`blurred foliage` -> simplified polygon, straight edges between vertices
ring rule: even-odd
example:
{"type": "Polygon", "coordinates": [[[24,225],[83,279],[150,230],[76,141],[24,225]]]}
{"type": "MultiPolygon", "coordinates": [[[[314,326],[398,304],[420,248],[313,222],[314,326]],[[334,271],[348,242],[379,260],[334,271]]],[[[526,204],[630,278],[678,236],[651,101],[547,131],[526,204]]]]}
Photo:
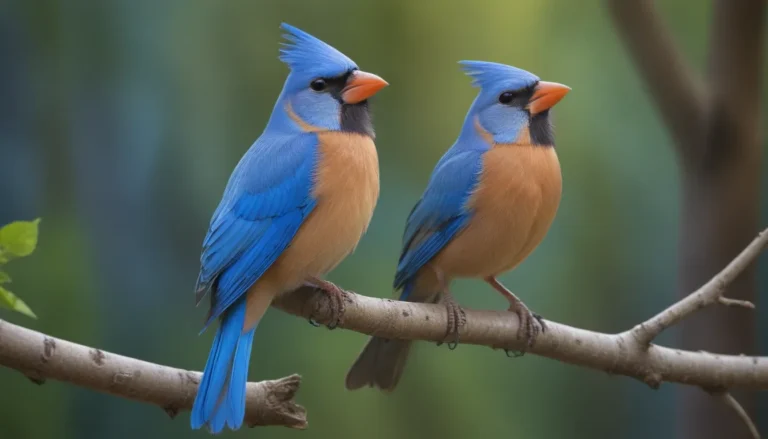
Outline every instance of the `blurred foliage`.
{"type": "MultiPolygon", "coordinates": [[[[556,220],[540,248],[501,281],[546,319],[609,333],[628,328],[675,300],[676,245],[680,202],[676,159],[669,138],[600,1],[528,0],[321,0],[160,0],[5,0],[0,7],[0,225],[18,218],[45,217],[45,236],[34,256],[13,263],[14,287],[35,300],[35,330],[148,361],[195,370],[203,369],[214,331],[198,336],[206,310],[193,305],[201,242],[232,168],[263,128],[288,71],[277,59],[282,20],[318,36],[391,83],[372,102],[381,170],[381,196],[371,226],[355,252],[330,274],[328,279],[361,294],[389,298],[405,219],[441,155],[453,142],[476,91],[456,64],[459,59],[477,59],[509,63],[573,88],[554,110],[554,124],[564,183],[563,199],[556,220]]],[[[299,373],[305,378],[297,400],[309,410],[309,431],[278,428],[244,429],[227,437],[292,438],[466,438],[471,437],[668,439],[674,437],[675,385],[653,392],[639,382],[532,356],[509,360],[501,351],[461,345],[454,351],[418,342],[397,391],[387,395],[370,390],[344,391],[343,376],[366,340],[362,334],[318,328],[272,309],[260,324],[254,340],[250,379],[259,380],[299,373]]],[[[186,413],[171,421],[160,408],[55,382],[36,387],[18,373],[0,368],[0,435],[3,439],[204,438],[207,432],[190,430],[186,413]]],[[[688,58],[697,69],[704,65],[712,12],[708,1],[672,0],[656,2],[688,58]]],[[[470,308],[504,309],[505,300],[479,281],[459,281],[452,287],[459,302],[470,308]]],[[[762,303],[767,300],[765,257],[760,263],[762,303]]],[[[766,307],[758,305],[762,334],[768,334],[766,307]]],[[[663,333],[659,343],[675,345],[677,331],[663,333]]],[[[763,430],[768,432],[768,404],[759,411],[763,430]]],[[[768,337],[762,337],[758,354],[768,355],[768,337]]],[[[11,312],[8,318],[28,325],[30,320],[11,312]]],[[[763,218],[768,220],[768,203],[763,203],[763,218]]]]}
{"type": "MultiPolygon", "coordinates": [[[[37,245],[38,235],[38,226],[41,219],[37,219],[32,221],[15,221],[0,228],[0,268],[12,259],[28,256],[34,251],[37,245]]],[[[12,282],[11,277],[5,272],[0,270],[0,307],[7,308],[21,313],[36,319],[36,316],[24,301],[23,301],[10,291],[3,285],[12,282]]]]}

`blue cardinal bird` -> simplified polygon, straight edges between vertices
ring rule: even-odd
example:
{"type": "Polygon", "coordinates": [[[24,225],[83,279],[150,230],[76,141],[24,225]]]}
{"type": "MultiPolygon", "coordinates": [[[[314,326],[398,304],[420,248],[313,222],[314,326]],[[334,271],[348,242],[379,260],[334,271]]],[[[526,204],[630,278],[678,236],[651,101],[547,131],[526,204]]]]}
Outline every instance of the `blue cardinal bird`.
{"type": "Polygon", "coordinates": [[[343,290],[321,278],[353,251],[367,228],[379,196],[379,171],[368,99],[388,84],[380,77],[360,70],[352,60],[331,46],[301,30],[283,23],[289,42],[281,51],[280,59],[289,66],[290,72],[264,131],[242,158],[231,175],[220,203],[214,213],[202,247],[201,267],[196,287],[197,304],[210,293],[210,309],[205,327],[218,318],[220,324],[211,348],[192,410],[191,427],[196,430],[206,425],[214,435],[225,428],[239,429],[244,421],[246,383],[254,333],[259,321],[275,297],[304,285],[316,286],[331,297],[335,325],[340,320],[343,309],[343,290]]]}
{"type": "MultiPolygon", "coordinates": [[[[458,277],[483,279],[510,301],[509,311],[517,313],[520,320],[518,337],[532,345],[545,324],[496,279],[497,275],[515,268],[541,243],[555,216],[561,196],[561,173],[549,117],[550,108],[560,101],[570,89],[564,85],[543,81],[527,71],[498,63],[475,61],[462,61],[464,68],[480,91],[469,110],[458,139],[436,165],[425,191],[412,210],[406,224],[401,254],[393,286],[401,291],[400,300],[444,304],[448,311],[447,340],[450,336],[456,343],[465,313],[453,299],[449,290],[451,280],[458,277]]],[[[389,340],[372,336],[346,376],[346,388],[355,389],[368,385],[387,391],[393,390],[400,379],[411,345],[409,340],[389,340]]]]}

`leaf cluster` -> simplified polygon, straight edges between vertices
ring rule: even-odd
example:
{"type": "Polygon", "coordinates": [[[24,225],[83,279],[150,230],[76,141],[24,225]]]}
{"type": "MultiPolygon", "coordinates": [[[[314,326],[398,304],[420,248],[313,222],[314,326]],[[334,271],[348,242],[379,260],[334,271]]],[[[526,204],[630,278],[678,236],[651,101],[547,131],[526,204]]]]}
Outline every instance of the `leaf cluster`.
{"type": "Polygon", "coordinates": [[[37,317],[26,303],[9,290],[7,286],[12,280],[9,274],[3,270],[5,264],[15,259],[26,257],[32,254],[37,246],[40,218],[30,221],[15,221],[0,228],[0,307],[10,309],[21,313],[33,318],[37,317]]]}

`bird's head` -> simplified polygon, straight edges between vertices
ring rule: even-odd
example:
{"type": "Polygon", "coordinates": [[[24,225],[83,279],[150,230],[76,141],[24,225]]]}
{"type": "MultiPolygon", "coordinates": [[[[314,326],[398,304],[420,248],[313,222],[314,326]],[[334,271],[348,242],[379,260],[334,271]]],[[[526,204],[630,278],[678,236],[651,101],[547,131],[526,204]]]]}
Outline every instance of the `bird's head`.
{"type": "Polygon", "coordinates": [[[569,92],[570,88],[561,84],[542,81],[535,75],[524,70],[503,64],[479,61],[460,61],[467,75],[473,78],[473,85],[479,87],[480,91],[468,113],[463,131],[480,131],[484,137],[490,135],[494,143],[514,144],[555,145],[549,118],[549,110],[569,92]]]}
{"type": "Polygon", "coordinates": [[[277,104],[301,129],[313,131],[345,131],[361,133],[373,137],[373,129],[368,108],[368,99],[388,84],[379,76],[359,70],[355,62],[330,45],[293,26],[284,23],[280,26],[288,33],[283,36],[290,42],[281,49],[280,59],[289,66],[290,72],[277,104]]]}

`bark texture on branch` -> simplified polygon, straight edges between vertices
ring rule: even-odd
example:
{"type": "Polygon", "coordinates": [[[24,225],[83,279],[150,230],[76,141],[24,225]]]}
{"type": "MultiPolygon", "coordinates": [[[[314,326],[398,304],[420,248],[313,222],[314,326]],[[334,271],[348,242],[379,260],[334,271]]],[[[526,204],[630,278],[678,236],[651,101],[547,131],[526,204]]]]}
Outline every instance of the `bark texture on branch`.
{"type": "MultiPolygon", "coordinates": [[[[656,389],[664,381],[698,386],[707,389],[747,388],[754,390],[768,390],[768,357],[753,357],[742,355],[724,355],[680,350],[647,344],[658,332],[707,306],[719,303],[726,286],[751,265],[768,243],[768,230],[762,233],[730,264],[709,282],[683,300],[634,328],[619,334],[607,334],[589,331],[547,321],[547,331],[539,336],[535,345],[528,352],[574,364],[636,378],[656,389]],[[647,329],[653,334],[649,337],[645,334],[647,329]]],[[[447,323],[445,306],[380,299],[349,293],[343,321],[340,327],[384,338],[443,341],[447,323]]],[[[462,327],[460,343],[518,350],[524,345],[517,338],[518,320],[516,314],[503,311],[484,311],[466,310],[467,324],[462,327]]],[[[275,305],[286,312],[327,324],[332,316],[326,295],[306,287],[280,299],[275,305]]]]}
{"type": "MultiPolygon", "coordinates": [[[[534,347],[526,352],[573,364],[636,378],[656,389],[662,382],[673,382],[704,387],[745,388],[756,390],[768,390],[768,357],[754,357],[739,355],[722,355],[703,352],[691,352],[654,345],[647,348],[638,342],[630,333],[610,334],[595,332],[547,321],[547,332],[540,335],[534,347]]],[[[445,307],[439,305],[404,302],[369,297],[350,293],[343,323],[338,327],[386,338],[421,340],[437,342],[443,341],[447,322],[445,307]]],[[[462,329],[460,343],[518,350],[524,345],[517,337],[518,321],[516,314],[503,311],[466,310],[467,322],[462,329]]],[[[303,288],[280,299],[276,306],[289,313],[307,318],[311,316],[318,322],[329,323],[331,316],[326,295],[308,288],[303,288]]]]}
{"type": "MultiPolygon", "coordinates": [[[[191,409],[202,373],[168,367],[123,356],[59,339],[0,320],[0,365],[16,369],[35,383],[41,384],[47,379],[55,379],[117,396],[157,405],[173,418],[181,411],[191,409]]],[[[252,426],[278,425],[300,429],[307,428],[306,410],[295,403],[293,399],[300,386],[301,377],[296,374],[276,380],[248,383],[245,424],[252,426]]]]}

